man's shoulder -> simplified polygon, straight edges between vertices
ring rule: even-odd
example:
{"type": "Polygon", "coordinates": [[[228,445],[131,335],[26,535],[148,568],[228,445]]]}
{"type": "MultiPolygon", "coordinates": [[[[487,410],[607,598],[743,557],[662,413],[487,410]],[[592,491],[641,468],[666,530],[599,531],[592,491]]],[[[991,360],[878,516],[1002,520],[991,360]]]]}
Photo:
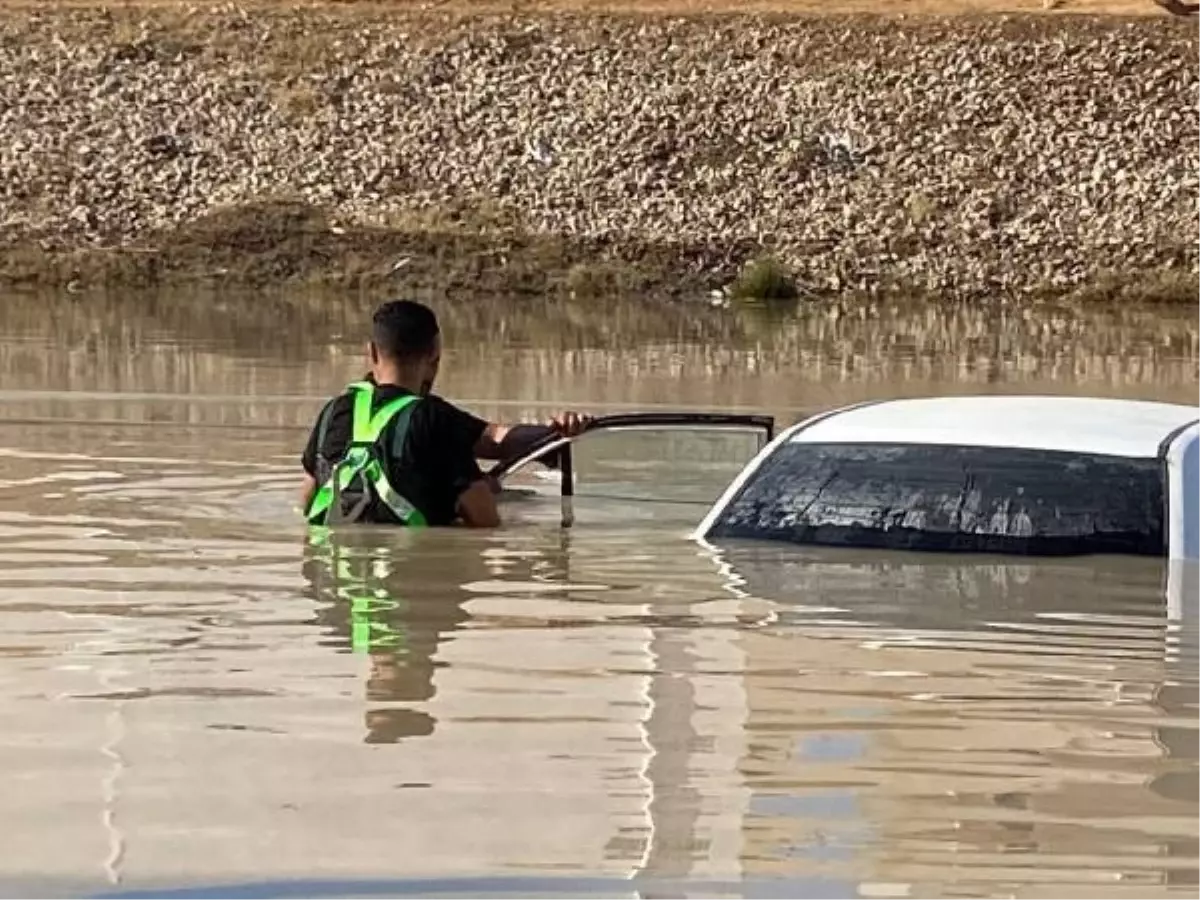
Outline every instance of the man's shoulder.
{"type": "Polygon", "coordinates": [[[323,403],[318,412],[315,421],[317,425],[327,421],[341,406],[348,404],[349,399],[347,393],[342,393],[327,398],[323,403]]]}
{"type": "Polygon", "coordinates": [[[335,406],[346,405],[352,405],[353,400],[357,387],[363,383],[362,380],[346,384],[340,391],[328,397],[324,405],[323,409],[329,409],[335,406]]]}
{"type": "Polygon", "coordinates": [[[439,395],[431,393],[422,396],[417,408],[424,407],[426,413],[470,416],[473,415],[453,402],[439,395]]]}
{"type": "MultiPolygon", "coordinates": [[[[420,402],[415,405],[413,416],[418,419],[428,428],[435,431],[450,430],[457,436],[462,436],[464,431],[469,432],[481,431],[487,426],[487,422],[439,395],[430,394],[421,398],[420,402]]],[[[469,437],[472,442],[479,436],[474,435],[469,437]]]]}

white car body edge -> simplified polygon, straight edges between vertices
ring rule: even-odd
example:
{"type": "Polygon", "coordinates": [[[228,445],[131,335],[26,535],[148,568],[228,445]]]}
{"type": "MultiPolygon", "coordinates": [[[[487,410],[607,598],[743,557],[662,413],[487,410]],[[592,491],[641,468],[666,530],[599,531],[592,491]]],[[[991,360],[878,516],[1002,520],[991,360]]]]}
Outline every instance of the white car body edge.
{"type": "Polygon", "coordinates": [[[1200,560],[1200,425],[1193,423],[1174,436],[1165,448],[1164,457],[1167,469],[1168,541],[1168,558],[1173,559],[1200,560]]]}

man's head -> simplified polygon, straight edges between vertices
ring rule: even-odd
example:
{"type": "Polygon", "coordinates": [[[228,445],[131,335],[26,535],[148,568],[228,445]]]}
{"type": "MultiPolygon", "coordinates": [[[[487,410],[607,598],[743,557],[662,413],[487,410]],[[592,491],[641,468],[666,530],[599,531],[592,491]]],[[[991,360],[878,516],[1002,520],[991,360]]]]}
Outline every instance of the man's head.
{"type": "Polygon", "coordinates": [[[378,381],[393,381],[399,378],[412,383],[403,385],[427,395],[438,373],[441,347],[440,332],[436,317],[431,309],[415,301],[397,300],[383,303],[373,315],[372,334],[368,347],[368,354],[373,373],[378,381]]]}

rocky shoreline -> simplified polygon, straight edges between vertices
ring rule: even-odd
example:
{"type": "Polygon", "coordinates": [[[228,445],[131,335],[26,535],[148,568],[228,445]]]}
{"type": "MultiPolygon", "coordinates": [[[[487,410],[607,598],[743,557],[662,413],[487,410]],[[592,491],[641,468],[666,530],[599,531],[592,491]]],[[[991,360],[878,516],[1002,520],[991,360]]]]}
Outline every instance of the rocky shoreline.
{"type": "Polygon", "coordinates": [[[143,9],[72,7],[0,10],[0,285],[142,286],[191,281],[381,283],[428,292],[706,295],[729,284],[747,260],[769,253],[794,272],[804,294],[918,294],[960,299],[1031,299],[1069,295],[1195,300],[1197,289],[1197,35],[1193,23],[1161,18],[1008,16],[925,19],[758,16],[464,15],[318,7],[310,9],[158,6],[143,9]]]}

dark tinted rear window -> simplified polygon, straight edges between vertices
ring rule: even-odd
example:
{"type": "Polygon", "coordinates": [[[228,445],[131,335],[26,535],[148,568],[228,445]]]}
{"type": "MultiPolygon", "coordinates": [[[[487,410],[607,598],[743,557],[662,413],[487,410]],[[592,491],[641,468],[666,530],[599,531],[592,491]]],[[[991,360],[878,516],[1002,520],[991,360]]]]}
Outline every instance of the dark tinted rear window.
{"type": "Polygon", "coordinates": [[[1164,551],[1162,464],[1157,460],[1018,449],[917,445],[785,444],[766,461],[717,519],[708,536],[767,538],[819,544],[939,550],[965,550],[1037,554],[1110,553],[1160,554],[1164,551]]]}

